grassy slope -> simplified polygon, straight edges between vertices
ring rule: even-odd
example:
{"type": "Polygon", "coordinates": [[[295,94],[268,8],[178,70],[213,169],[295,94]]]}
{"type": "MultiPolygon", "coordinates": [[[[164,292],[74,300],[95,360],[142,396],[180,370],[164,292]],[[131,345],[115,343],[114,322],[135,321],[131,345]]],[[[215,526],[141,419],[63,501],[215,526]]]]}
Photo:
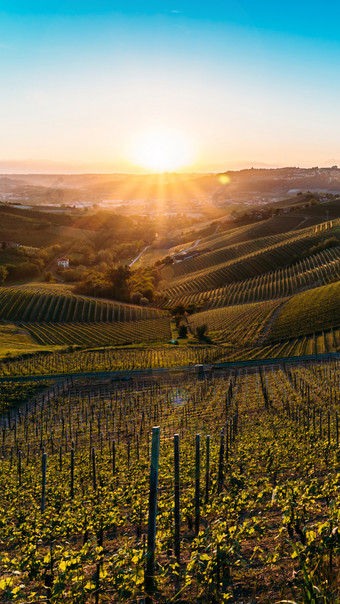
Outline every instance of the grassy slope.
{"type": "Polygon", "coordinates": [[[340,282],[338,282],[301,293],[296,295],[287,302],[282,308],[277,318],[270,331],[268,338],[270,341],[274,341],[308,334],[333,328],[340,326],[340,282]]]}
{"type": "Polygon", "coordinates": [[[28,211],[9,212],[8,208],[2,209],[0,204],[0,241],[13,241],[27,246],[36,247],[42,247],[69,242],[76,238],[85,238],[91,233],[85,228],[76,228],[59,224],[59,217],[52,214],[36,213],[36,216],[28,211]]]}
{"type": "Polygon", "coordinates": [[[14,356],[29,352],[36,352],[44,350],[56,350],[60,348],[59,346],[49,345],[47,346],[38,344],[30,335],[30,334],[17,326],[12,324],[0,325],[0,359],[8,355],[14,356]]]}

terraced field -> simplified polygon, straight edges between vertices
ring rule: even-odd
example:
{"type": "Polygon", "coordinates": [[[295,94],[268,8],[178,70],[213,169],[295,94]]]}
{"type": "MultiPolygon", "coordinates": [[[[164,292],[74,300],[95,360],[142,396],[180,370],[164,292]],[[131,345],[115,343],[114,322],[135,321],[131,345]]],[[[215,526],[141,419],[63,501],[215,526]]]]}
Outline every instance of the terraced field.
{"type": "MultiPolygon", "coordinates": [[[[296,237],[289,241],[285,241],[271,245],[242,257],[219,264],[215,264],[218,255],[227,252],[223,251],[213,254],[215,261],[212,266],[203,269],[189,274],[170,282],[171,287],[166,286],[164,293],[171,299],[179,295],[183,295],[215,289],[224,285],[261,275],[293,264],[298,257],[310,256],[309,251],[326,239],[323,232],[311,235],[309,231],[301,236],[296,237]]],[[[237,253],[231,249],[230,254],[237,253]]],[[[332,228],[328,232],[332,236],[332,228]]]]}
{"type": "Polygon", "coordinates": [[[163,312],[153,309],[107,301],[64,293],[41,291],[12,287],[10,288],[0,288],[0,320],[19,322],[67,323],[80,322],[104,322],[144,320],[164,316],[163,312]]]}
{"type": "Polygon", "coordinates": [[[193,253],[201,252],[199,254],[181,261],[165,267],[162,271],[163,278],[168,282],[190,274],[199,271],[238,259],[244,258],[263,251],[308,237],[315,237],[315,229],[308,228],[301,231],[284,233],[247,241],[236,244],[229,244],[225,237],[221,238],[222,247],[215,247],[211,250],[209,244],[209,238],[205,238],[202,243],[193,250],[193,253]]]}
{"type": "Polygon", "coordinates": [[[42,345],[70,345],[93,346],[109,346],[143,342],[150,341],[167,340],[171,339],[170,319],[164,316],[163,318],[149,319],[129,322],[76,324],[72,323],[56,324],[41,323],[37,324],[31,323],[23,325],[26,331],[33,337],[35,341],[42,345]]]}
{"type": "Polygon", "coordinates": [[[162,306],[166,309],[172,307],[179,303],[199,305],[206,309],[266,300],[288,297],[305,289],[327,284],[340,278],[340,246],[319,252],[288,267],[269,272],[256,277],[230,283],[222,287],[189,294],[185,292],[185,288],[180,287],[164,292],[168,297],[162,306]]]}
{"type": "MultiPolygon", "coordinates": [[[[313,217],[309,218],[310,208],[305,217],[300,214],[283,214],[254,224],[250,224],[236,227],[223,233],[219,232],[204,238],[198,245],[196,249],[201,250],[208,246],[212,250],[216,250],[231,245],[237,245],[244,242],[248,242],[268,237],[283,237],[302,232],[307,228],[312,231],[317,229],[325,231],[339,223],[338,214],[339,216],[339,209],[332,220],[325,221],[324,217],[313,217]]],[[[335,203],[339,204],[339,200],[335,203]]]]}

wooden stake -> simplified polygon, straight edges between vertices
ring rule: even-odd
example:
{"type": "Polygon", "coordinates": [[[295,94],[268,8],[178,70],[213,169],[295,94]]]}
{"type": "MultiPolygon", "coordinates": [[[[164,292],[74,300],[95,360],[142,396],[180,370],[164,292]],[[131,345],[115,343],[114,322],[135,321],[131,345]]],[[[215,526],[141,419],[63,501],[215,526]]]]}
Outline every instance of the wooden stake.
{"type": "MultiPolygon", "coordinates": [[[[146,570],[145,583],[145,587],[147,594],[151,594],[154,590],[154,569],[155,551],[156,529],[157,501],[158,474],[159,456],[160,427],[153,427],[152,432],[151,461],[150,468],[150,485],[149,506],[148,529],[147,556],[146,570]]],[[[152,601],[150,598],[146,598],[147,603],[152,601]]]]}
{"type": "Polygon", "coordinates": [[[18,477],[19,485],[20,487],[22,483],[21,476],[21,450],[19,450],[18,455],[18,477]]]}
{"type": "Polygon", "coordinates": [[[196,444],[195,467],[195,533],[197,536],[199,532],[200,514],[200,434],[196,434],[196,438],[195,440],[196,444]]]}
{"type": "Polygon", "coordinates": [[[95,490],[97,489],[96,480],[96,465],[95,454],[95,450],[96,449],[92,448],[92,464],[93,482],[93,489],[95,490]]]}
{"type": "Polygon", "coordinates": [[[205,502],[207,505],[209,500],[210,480],[210,435],[206,435],[206,468],[205,481],[206,485],[205,494],[205,502]]]}
{"type": "MultiPolygon", "coordinates": [[[[223,468],[224,448],[224,429],[223,427],[221,431],[220,442],[219,458],[218,479],[218,494],[221,493],[223,486],[223,468]]],[[[231,424],[232,426],[232,421],[231,424]]]]}
{"type": "Polygon", "coordinates": [[[180,562],[180,480],[179,457],[179,435],[175,433],[174,438],[174,475],[175,479],[174,500],[174,520],[175,524],[174,537],[174,547],[175,555],[178,565],[180,562]]]}
{"type": "Polygon", "coordinates": [[[70,490],[70,494],[72,500],[74,497],[74,448],[72,448],[71,451],[71,477],[70,490]]]}
{"type": "Polygon", "coordinates": [[[43,513],[45,509],[45,505],[46,485],[46,477],[47,459],[47,455],[45,452],[42,457],[42,485],[41,506],[41,513],[43,513]]]}

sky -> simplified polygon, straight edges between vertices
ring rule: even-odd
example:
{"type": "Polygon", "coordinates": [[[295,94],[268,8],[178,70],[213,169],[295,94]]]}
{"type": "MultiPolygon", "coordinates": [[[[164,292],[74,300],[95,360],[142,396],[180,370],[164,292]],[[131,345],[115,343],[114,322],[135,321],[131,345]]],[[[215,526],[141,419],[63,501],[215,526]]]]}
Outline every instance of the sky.
{"type": "Polygon", "coordinates": [[[181,1],[63,1],[55,2],[0,0],[0,171],[5,172],[122,172],[154,171],[149,155],[162,155],[161,145],[178,159],[177,170],[210,172],[254,166],[313,166],[340,163],[339,67],[340,63],[340,4],[334,1],[310,2],[215,1],[205,2],[181,1]]]}

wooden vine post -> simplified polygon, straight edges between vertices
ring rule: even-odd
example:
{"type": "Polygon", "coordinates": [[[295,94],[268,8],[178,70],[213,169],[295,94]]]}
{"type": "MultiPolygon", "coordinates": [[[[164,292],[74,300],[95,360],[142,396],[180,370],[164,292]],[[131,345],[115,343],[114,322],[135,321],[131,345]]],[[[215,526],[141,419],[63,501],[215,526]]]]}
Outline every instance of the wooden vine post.
{"type": "Polygon", "coordinates": [[[205,481],[206,485],[205,494],[205,502],[207,505],[209,500],[210,480],[210,467],[209,469],[210,463],[210,435],[206,435],[206,464],[205,481]]]}
{"type": "Polygon", "coordinates": [[[72,448],[71,451],[71,464],[70,489],[70,494],[72,501],[74,498],[74,448],[72,448]]]}
{"type": "Polygon", "coordinates": [[[220,494],[222,490],[223,486],[223,470],[224,448],[224,426],[221,431],[220,444],[219,456],[218,477],[218,481],[217,490],[218,494],[220,494]]]}
{"type": "Polygon", "coordinates": [[[196,434],[195,442],[196,446],[195,461],[195,533],[197,536],[199,532],[200,516],[200,434],[196,434]]]}
{"type": "Polygon", "coordinates": [[[175,525],[174,536],[174,548],[176,560],[179,565],[180,561],[180,481],[179,458],[179,435],[175,433],[174,438],[174,476],[175,480],[174,491],[174,521],[175,525]]]}
{"type": "Polygon", "coordinates": [[[45,452],[42,457],[42,484],[41,505],[41,513],[43,513],[45,509],[45,505],[46,485],[46,477],[47,459],[47,455],[45,452]]]}
{"type": "Polygon", "coordinates": [[[93,489],[95,492],[97,488],[96,479],[96,465],[95,450],[96,449],[92,448],[92,471],[93,485],[93,489]]]}
{"type": "Polygon", "coordinates": [[[19,486],[21,486],[22,482],[22,476],[21,465],[22,467],[21,460],[21,450],[19,450],[18,455],[18,478],[19,486]]]}
{"type": "MultiPolygon", "coordinates": [[[[147,594],[151,594],[154,590],[154,570],[155,552],[156,530],[157,502],[158,475],[159,457],[160,427],[153,427],[152,432],[151,459],[150,470],[150,484],[149,505],[148,528],[147,554],[145,583],[145,589],[147,594]]],[[[151,598],[146,598],[146,603],[151,602],[151,598]]]]}
{"type": "Polygon", "coordinates": [[[113,439],[112,446],[112,471],[113,475],[115,475],[116,469],[116,448],[115,444],[116,444],[114,440],[113,439]]]}

